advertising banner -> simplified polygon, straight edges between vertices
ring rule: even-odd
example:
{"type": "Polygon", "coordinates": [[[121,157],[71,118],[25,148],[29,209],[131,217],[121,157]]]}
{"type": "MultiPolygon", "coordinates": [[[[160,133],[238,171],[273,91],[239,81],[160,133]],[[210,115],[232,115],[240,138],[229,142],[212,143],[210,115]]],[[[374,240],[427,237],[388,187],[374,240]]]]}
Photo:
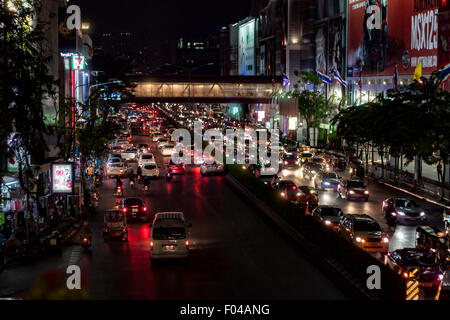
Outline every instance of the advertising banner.
{"type": "Polygon", "coordinates": [[[239,27],[239,44],[238,48],[239,52],[239,75],[250,76],[255,76],[255,21],[254,19],[240,26],[239,27]]]}
{"type": "Polygon", "coordinates": [[[74,190],[74,167],[73,163],[52,163],[51,170],[51,186],[53,194],[73,194],[74,190]]]}
{"type": "MultiPolygon", "coordinates": [[[[437,56],[438,42],[438,8],[441,0],[348,0],[348,58],[349,76],[352,70],[362,67],[363,76],[378,75],[393,75],[395,66],[397,63],[399,74],[413,74],[418,63],[422,59],[423,74],[429,74],[436,70],[438,66],[437,56]]],[[[353,72],[353,76],[360,75],[353,72]]]]}

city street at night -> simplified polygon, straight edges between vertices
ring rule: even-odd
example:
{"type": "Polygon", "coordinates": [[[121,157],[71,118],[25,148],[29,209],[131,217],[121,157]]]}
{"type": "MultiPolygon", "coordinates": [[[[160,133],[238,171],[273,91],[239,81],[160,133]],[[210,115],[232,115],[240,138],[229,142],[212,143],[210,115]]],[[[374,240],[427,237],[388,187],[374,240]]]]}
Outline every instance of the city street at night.
{"type": "Polygon", "coordinates": [[[277,319],[326,314],[364,317],[373,302],[434,301],[450,301],[450,51],[450,0],[248,0],[208,1],[0,0],[0,277],[0,303],[17,308],[25,301],[37,302],[35,309],[63,317],[50,301],[65,301],[61,311],[96,309],[104,315],[112,310],[114,318],[123,318],[115,309],[130,313],[138,302],[151,317],[161,314],[164,319],[238,318],[277,319]]]}

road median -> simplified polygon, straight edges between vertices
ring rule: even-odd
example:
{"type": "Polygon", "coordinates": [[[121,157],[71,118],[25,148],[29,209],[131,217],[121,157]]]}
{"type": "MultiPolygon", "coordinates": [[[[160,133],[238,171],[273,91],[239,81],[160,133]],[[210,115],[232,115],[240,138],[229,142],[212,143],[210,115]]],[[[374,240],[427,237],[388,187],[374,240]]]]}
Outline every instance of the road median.
{"type": "Polygon", "coordinates": [[[244,170],[238,165],[228,165],[229,174],[225,180],[239,193],[250,201],[257,209],[263,213],[306,251],[332,275],[343,284],[364,299],[377,300],[405,300],[405,281],[398,275],[369,254],[343,238],[336,232],[328,228],[312,217],[301,212],[295,205],[280,198],[273,189],[252,175],[248,170],[244,170]],[[366,285],[367,279],[371,276],[367,272],[367,267],[377,265],[381,273],[381,289],[375,290],[369,290],[366,285]]]}

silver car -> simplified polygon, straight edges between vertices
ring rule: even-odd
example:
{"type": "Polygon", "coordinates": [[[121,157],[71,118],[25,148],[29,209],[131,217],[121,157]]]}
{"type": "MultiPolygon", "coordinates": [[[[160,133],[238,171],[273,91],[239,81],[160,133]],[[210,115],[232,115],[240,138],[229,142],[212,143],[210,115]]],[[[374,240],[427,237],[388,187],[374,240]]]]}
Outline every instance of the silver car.
{"type": "Polygon", "coordinates": [[[111,164],[109,168],[108,167],[106,173],[109,178],[120,176],[118,177],[126,177],[131,173],[132,169],[131,167],[126,164],[122,162],[121,163],[117,163],[111,164]]]}
{"type": "Polygon", "coordinates": [[[215,162],[211,164],[206,164],[205,162],[202,166],[201,164],[200,171],[202,176],[209,175],[219,175],[224,173],[225,171],[225,169],[223,165],[215,162]]]}

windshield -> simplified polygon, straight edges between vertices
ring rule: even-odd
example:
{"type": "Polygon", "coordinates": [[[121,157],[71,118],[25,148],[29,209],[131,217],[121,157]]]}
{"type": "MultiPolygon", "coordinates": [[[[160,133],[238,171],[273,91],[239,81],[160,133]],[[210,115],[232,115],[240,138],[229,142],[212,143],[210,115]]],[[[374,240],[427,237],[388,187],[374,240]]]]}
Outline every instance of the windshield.
{"type": "Polygon", "coordinates": [[[153,230],[153,239],[156,240],[181,240],[186,238],[186,235],[185,228],[181,227],[158,227],[153,230]]]}
{"type": "Polygon", "coordinates": [[[143,204],[142,201],[143,200],[137,199],[126,199],[124,203],[127,206],[139,205],[138,206],[143,204]]]}
{"type": "Polygon", "coordinates": [[[296,156],[292,154],[287,154],[289,155],[285,155],[285,159],[288,160],[296,160],[297,158],[296,156]]]}
{"type": "Polygon", "coordinates": [[[364,188],[364,184],[362,182],[358,181],[348,181],[348,187],[353,188],[364,188]]]}
{"type": "Polygon", "coordinates": [[[123,168],[124,167],[123,163],[119,163],[117,164],[112,164],[111,167],[114,168],[123,168]]]}
{"type": "Polygon", "coordinates": [[[146,165],[145,164],[144,169],[148,170],[152,170],[156,169],[156,165],[146,165]]]}
{"type": "Polygon", "coordinates": [[[152,155],[142,155],[142,159],[146,159],[150,160],[154,158],[153,157],[152,155]]]}
{"type": "Polygon", "coordinates": [[[109,222],[121,222],[123,221],[123,217],[120,213],[116,211],[117,212],[110,212],[109,218],[109,222]]]}
{"type": "Polygon", "coordinates": [[[343,215],[342,210],[338,208],[328,207],[324,207],[320,209],[322,210],[320,211],[322,216],[339,217],[340,217],[343,215]]]}
{"type": "Polygon", "coordinates": [[[335,173],[327,173],[325,174],[324,174],[323,178],[326,179],[339,179],[338,175],[335,173]]]}
{"type": "Polygon", "coordinates": [[[354,230],[357,231],[366,231],[377,232],[382,230],[376,221],[360,221],[356,220],[355,223],[354,230]]]}

